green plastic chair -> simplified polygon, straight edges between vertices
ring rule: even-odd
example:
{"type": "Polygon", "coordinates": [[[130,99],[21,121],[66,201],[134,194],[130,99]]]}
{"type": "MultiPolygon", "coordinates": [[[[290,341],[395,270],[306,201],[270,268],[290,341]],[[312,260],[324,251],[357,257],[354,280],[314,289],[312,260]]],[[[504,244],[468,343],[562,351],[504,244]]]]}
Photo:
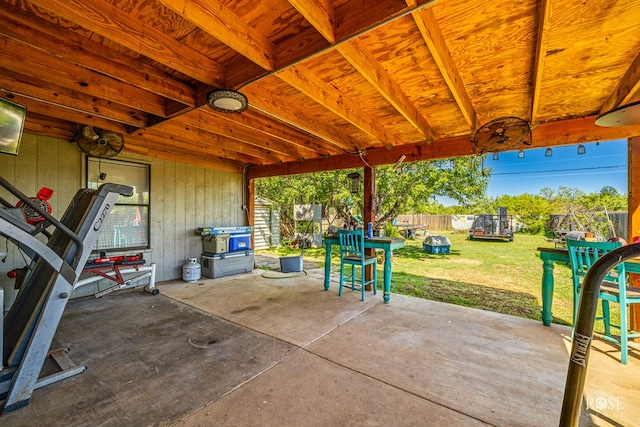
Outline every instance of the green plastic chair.
{"type": "Polygon", "coordinates": [[[340,245],[340,258],[341,262],[340,277],[339,296],[342,296],[342,292],[345,280],[351,280],[351,290],[361,290],[361,300],[364,301],[365,297],[365,285],[372,284],[374,296],[376,293],[376,285],[377,273],[376,269],[377,257],[365,255],[364,246],[364,230],[339,230],[338,233],[340,245]],[[373,265],[373,276],[372,280],[366,281],[365,268],[368,265],[373,265]],[[345,276],[345,265],[351,265],[351,275],[345,276]],[[357,267],[360,267],[360,279],[357,278],[357,267]],[[355,285],[359,280],[360,286],[355,285]]]}
{"type": "MultiPolygon", "coordinates": [[[[628,356],[628,343],[629,339],[640,337],[640,333],[630,333],[628,319],[628,304],[640,304],[640,289],[628,287],[625,264],[621,263],[615,268],[609,271],[601,286],[599,296],[602,301],[602,318],[595,318],[604,322],[604,334],[603,339],[618,344],[621,349],[621,364],[627,364],[628,356]],[[611,322],[609,302],[618,303],[620,307],[620,316],[619,323],[615,324],[611,322]],[[611,327],[619,329],[619,339],[611,334],[611,327]]],[[[569,252],[572,271],[574,298],[574,304],[573,325],[575,325],[582,282],[590,267],[603,255],[621,246],[621,242],[592,242],[567,239],[567,245],[569,252]]]]}

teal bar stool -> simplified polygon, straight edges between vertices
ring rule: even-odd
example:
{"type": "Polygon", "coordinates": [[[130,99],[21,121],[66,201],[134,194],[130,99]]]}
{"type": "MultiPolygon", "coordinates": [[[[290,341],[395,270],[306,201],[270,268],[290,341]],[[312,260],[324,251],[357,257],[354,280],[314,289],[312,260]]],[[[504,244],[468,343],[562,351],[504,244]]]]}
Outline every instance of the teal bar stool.
{"type": "Polygon", "coordinates": [[[351,290],[361,290],[361,300],[364,301],[365,297],[365,286],[372,283],[373,289],[373,294],[376,295],[376,285],[377,273],[376,269],[377,257],[365,255],[364,244],[364,230],[339,230],[338,232],[340,247],[340,258],[341,262],[340,277],[339,296],[342,296],[342,292],[345,280],[351,280],[351,290]],[[367,281],[365,271],[367,265],[373,265],[373,276],[372,280],[367,281]],[[351,275],[345,276],[345,265],[351,265],[351,275]],[[357,275],[357,266],[360,270],[360,276],[359,281],[357,275]],[[356,282],[360,282],[359,286],[356,286],[356,282]]]}
{"type": "MultiPolygon", "coordinates": [[[[628,358],[628,340],[640,337],[640,333],[633,333],[629,332],[628,309],[628,304],[640,304],[640,289],[627,286],[627,277],[625,263],[621,263],[609,272],[602,283],[599,294],[599,298],[602,302],[603,317],[595,320],[603,320],[605,333],[603,339],[620,345],[621,351],[621,364],[627,364],[628,358]],[[610,302],[619,303],[620,317],[618,324],[612,322],[609,305],[610,302]],[[612,327],[619,330],[619,337],[614,336],[611,332],[612,327]]],[[[574,327],[576,322],[577,310],[582,282],[589,269],[601,256],[621,246],[621,242],[590,242],[567,239],[567,245],[569,252],[572,271],[574,296],[574,327]]]]}

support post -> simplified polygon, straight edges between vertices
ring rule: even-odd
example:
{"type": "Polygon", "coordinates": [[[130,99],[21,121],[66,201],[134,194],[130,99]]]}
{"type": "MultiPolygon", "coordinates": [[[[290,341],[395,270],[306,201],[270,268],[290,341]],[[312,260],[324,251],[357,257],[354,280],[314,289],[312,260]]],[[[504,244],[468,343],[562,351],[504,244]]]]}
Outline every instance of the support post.
{"type": "MultiPolygon", "coordinates": [[[[245,194],[245,199],[242,201],[246,216],[248,226],[255,227],[255,220],[254,216],[255,210],[255,184],[254,179],[249,179],[247,176],[246,171],[243,175],[243,186],[245,186],[243,193],[245,194]]],[[[251,248],[255,248],[254,233],[250,233],[251,244],[251,248]]]]}
{"type": "MultiPolygon", "coordinates": [[[[364,166],[364,188],[363,211],[363,226],[366,234],[367,230],[367,226],[369,222],[373,223],[375,230],[375,213],[373,208],[374,203],[373,202],[375,195],[375,171],[374,167],[364,166]]],[[[373,276],[373,269],[376,265],[370,265],[366,267],[366,280],[370,280],[373,276]]],[[[371,256],[375,256],[375,249],[365,249],[365,255],[371,256]]],[[[371,290],[371,286],[367,285],[364,289],[371,290]]]]}
{"type": "MultiPolygon", "coordinates": [[[[640,136],[636,136],[628,139],[628,232],[627,241],[632,244],[634,237],[640,237],[640,136]]],[[[633,330],[640,330],[640,311],[635,304],[630,304],[630,328],[633,330]]],[[[640,287],[640,275],[636,274],[629,274],[630,285],[634,287],[640,287]]]]}

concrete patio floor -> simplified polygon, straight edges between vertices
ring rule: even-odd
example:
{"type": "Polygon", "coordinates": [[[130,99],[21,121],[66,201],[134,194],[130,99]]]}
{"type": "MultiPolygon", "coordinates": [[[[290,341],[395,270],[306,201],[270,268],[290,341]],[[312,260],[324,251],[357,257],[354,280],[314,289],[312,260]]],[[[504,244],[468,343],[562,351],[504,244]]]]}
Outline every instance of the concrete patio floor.
{"type": "MultiPolygon", "coordinates": [[[[390,304],[383,304],[381,292],[374,296],[369,291],[363,303],[358,292],[347,291],[339,298],[336,283],[325,293],[322,269],[310,269],[307,273],[281,275],[256,269],[251,273],[219,279],[202,279],[195,283],[173,282],[159,285],[161,294],[155,297],[138,289],[117,292],[99,299],[86,298],[70,301],[54,341],[54,347],[69,346],[71,359],[88,367],[87,372],[35,391],[30,405],[0,417],[1,426],[147,426],[342,426],[441,425],[550,426],[558,424],[568,362],[570,328],[560,326],[544,327],[542,322],[393,294],[390,304]]],[[[635,343],[627,367],[620,364],[617,348],[596,339],[589,366],[581,425],[640,426],[640,351],[635,343]]]]}

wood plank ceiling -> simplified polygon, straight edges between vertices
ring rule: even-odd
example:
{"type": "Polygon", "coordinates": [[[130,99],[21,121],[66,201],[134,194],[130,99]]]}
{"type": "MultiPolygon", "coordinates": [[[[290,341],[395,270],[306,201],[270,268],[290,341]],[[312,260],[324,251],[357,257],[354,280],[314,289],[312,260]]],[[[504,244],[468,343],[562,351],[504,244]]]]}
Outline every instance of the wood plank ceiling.
{"type": "Polygon", "coordinates": [[[640,98],[640,2],[633,0],[436,0],[0,0],[0,95],[28,107],[26,131],[68,139],[82,126],[89,125],[122,133],[129,152],[239,172],[249,166],[253,177],[344,167],[393,163],[403,154],[410,160],[474,154],[471,136],[484,122],[507,115],[525,119],[532,125],[534,146],[549,146],[640,135],[640,126],[602,128],[594,125],[595,116],[640,98]],[[207,93],[216,88],[236,89],[249,98],[249,109],[239,114],[218,113],[206,105],[207,93]]]}

